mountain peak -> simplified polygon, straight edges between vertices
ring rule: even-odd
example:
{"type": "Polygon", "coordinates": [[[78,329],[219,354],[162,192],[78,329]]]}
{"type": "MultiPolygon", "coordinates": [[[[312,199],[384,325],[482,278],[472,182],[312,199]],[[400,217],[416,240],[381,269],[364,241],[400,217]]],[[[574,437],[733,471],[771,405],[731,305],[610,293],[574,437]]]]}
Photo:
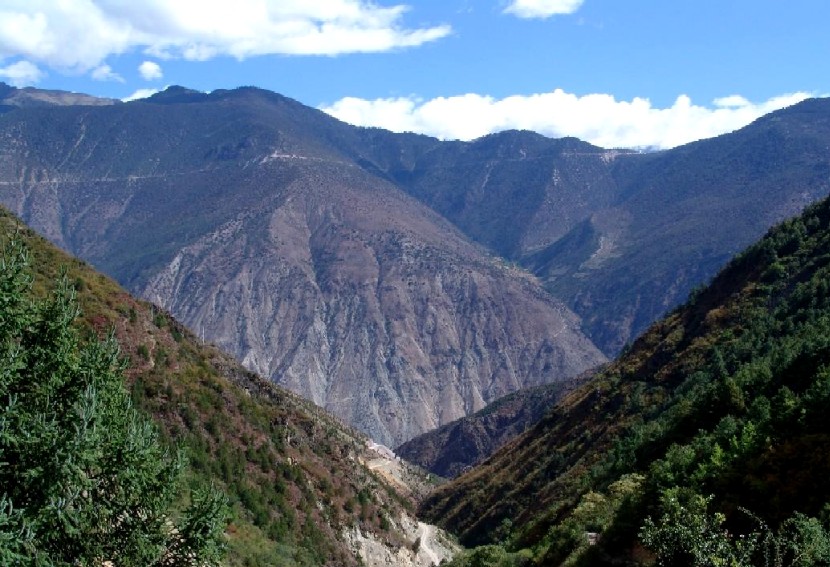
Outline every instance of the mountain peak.
{"type": "Polygon", "coordinates": [[[173,85],[145,99],[145,101],[157,104],[169,104],[184,103],[201,102],[208,99],[209,95],[203,92],[178,85],[173,85]]]}

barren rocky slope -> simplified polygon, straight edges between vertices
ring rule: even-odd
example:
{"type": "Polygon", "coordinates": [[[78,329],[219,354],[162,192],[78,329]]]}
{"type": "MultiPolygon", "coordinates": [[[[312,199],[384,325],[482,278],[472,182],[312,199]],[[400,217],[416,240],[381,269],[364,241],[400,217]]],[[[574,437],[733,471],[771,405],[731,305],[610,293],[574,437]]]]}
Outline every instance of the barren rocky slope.
{"type": "Polygon", "coordinates": [[[364,167],[346,151],[360,131],[275,94],[249,88],[207,95],[171,88],[146,102],[100,107],[35,108],[6,113],[0,121],[5,156],[0,165],[0,199],[48,238],[111,274],[127,286],[167,308],[200,335],[239,357],[248,367],[305,396],[390,446],[484,407],[487,402],[519,388],[561,380],[605,360],[580,331],[581,320],[545,292],[533,278],[484,252],[438,215],[364,167]]]}

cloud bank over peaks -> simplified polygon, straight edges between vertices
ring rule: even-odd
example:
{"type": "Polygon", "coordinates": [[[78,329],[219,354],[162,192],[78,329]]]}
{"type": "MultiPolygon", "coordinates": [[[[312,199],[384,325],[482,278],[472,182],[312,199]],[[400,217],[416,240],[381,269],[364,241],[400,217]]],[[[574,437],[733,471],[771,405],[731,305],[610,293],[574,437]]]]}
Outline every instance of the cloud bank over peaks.
{"type": "Polygon", "coordinates": [[[159,89],[149,88],[143,88],[137,90],[130,95],[121,99],[123,103],[142,99],[147,98],[159,92],[159,89]]]}
{"type": "Polygon", "coordinates": [[[378,127],[398,132],[414,132],[445,139],[471,140],[491,133],[513,129],[535,131],[554,138],[573,136],[604,148],[652,148],[665,149],[736,130],[767,113],[799,102],[814,95],[802,92],[781,95],[759,103],[753,103],[737,94],[717,99],[709,107],[693,104],[688,96],[681,94],[669,108],[656,108],[645,97],[618,101],[610,94],[591,94],[580,96],[558,89],[549,93],[510,96],[500,99],[478,94],[468,94],[424,100],[412,96],[369,100],[347,97],[319,108],[337,118],[354,125],[378,127]]]}
{"type": "Polygon", "coordinates": [[[583,4],[583,0],[511,0],[509,4],[504,10],[505,13],[514,15],[520,18],[528,19],[537,18],[548,18],[555,15],[573,14],[583,4]]]}
{"type": "Polygon", "coordinates": [[[120,0],[75,0],[59,2],[52,0],[4,0],[0,5],[0,63],[17,58],[64,72],[85,73],[100,69],[107,57],[137,50],[162,59],[181,58],[189,60],[205,60],[220,56],[230,56],[239,59],[268,54],[299,55],[335,55],[359,52],[381,52],[404,47],[413,47],[447,36],[452,29],[447,25],[408,28],[401,24],[407,5],[384,7],[367,0],[191,0],[143,0],[139,2],[124,2],[120,0]]]}

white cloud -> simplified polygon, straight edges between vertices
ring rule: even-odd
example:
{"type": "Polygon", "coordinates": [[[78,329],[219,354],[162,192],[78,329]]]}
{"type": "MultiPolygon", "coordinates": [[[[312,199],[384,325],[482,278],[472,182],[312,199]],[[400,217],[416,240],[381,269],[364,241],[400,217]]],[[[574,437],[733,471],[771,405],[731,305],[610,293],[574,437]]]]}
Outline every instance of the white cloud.
{"type": "Polygon", "coordinates": [[[695,105],[687,95],[680,95],[670,108],[655,108],[648,99],[638,97],[628,101],[618,101],[610,94],[593,94],[578,96],[558,89],[550,93],[511,96],[501,99],[472,94],[423,100],[413,97],[368,100],[356,98],[345,98],[320,109],[344,121],[361,126],[375,126],[398,132],[417,132],[445,139],[469,140],[491,133],[511,129],[532,130],[551,137],[573,136],[602,147],[654,148],[669,148],[693,141],[714,136],[741,128],[762,115],[808,98],[811,94],[802,92],[779,96],[760,103],[753,103],[737,95],[714,100],[711,107],[695,105]]]}
{"type": "Polygon", "coordinates": [[[142,89],[139,89],[127,97],[120,99],[124,102],[129,102],[135,100],[147,98],[159,92],[159,89],[146,88],[142,89]]]}
{"type": "Polygon", "coordinates": [[[91,77],[96,80],[103,81],[109,80],[123,83],[124,79],[118,74],[114,72],[110,66],[106,64],[102,64],[96,68],[91,71],[91,77]]]}
{"type": "Polygon", "coordinates": [[[144,61],[139,65],[138,70],[143,79],[148,81],[160,79],[163,77],[162,69],[159,64],[152,61],[144,61]]]}
{"type": "Polygon", "coordinates": [[[334,55],[355,52],[380,52],[397,48],[417,46],[446,36],[452,30],[446,25],[410,29],[403,26],[402,18],[407,6],[382,7],[368,0],[180,0],[144,0],[140,2],[124,2],[120,0],[4,0],[0,6],[0,58],[22,57],[62,71],[87,72],[100,66],[108,56],[138,49],[157,57],[203,60],[222,55],[244,58],[265,54],[334,55]]]}
{"type": "Polygon", "coordinates": [[[556,15],[571,14],[578,10],[584,0],[511,0],[509,4],[503,11],[524,19],[538,18],[547,18],[556,15]]]}
{"type": "Polygon", "coordinates": [[[730,96],[718,98],[713,101],[713,105],[722,108],[739,108],[749,106],[752,104],[744,97],[740,95],[730,95],[730,96]]]}
{"type": "Polygon", "coordinates": [[[0,68],[0,78],[4,79],[14,86],[19,87],[28,86],[38,82],[46,75],[34,64],[25,60],[21,60],[7,66],[0,68]]]}

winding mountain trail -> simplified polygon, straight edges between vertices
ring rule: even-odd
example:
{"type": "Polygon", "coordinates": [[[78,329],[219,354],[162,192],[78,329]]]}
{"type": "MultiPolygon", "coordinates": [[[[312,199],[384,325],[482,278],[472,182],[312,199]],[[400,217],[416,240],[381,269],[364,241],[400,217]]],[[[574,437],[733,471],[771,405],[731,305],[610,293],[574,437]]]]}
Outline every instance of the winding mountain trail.
{"type": "Polygon", "coordinates": [[[434,550],[430,546],[430,541],[435,538],[435,526],[421,522],[419,522],[419,531],[420,545],[419,552],[421,552],[428,557],[430,561],[430,565],[438,565],[441,560],[434,550]]]}

